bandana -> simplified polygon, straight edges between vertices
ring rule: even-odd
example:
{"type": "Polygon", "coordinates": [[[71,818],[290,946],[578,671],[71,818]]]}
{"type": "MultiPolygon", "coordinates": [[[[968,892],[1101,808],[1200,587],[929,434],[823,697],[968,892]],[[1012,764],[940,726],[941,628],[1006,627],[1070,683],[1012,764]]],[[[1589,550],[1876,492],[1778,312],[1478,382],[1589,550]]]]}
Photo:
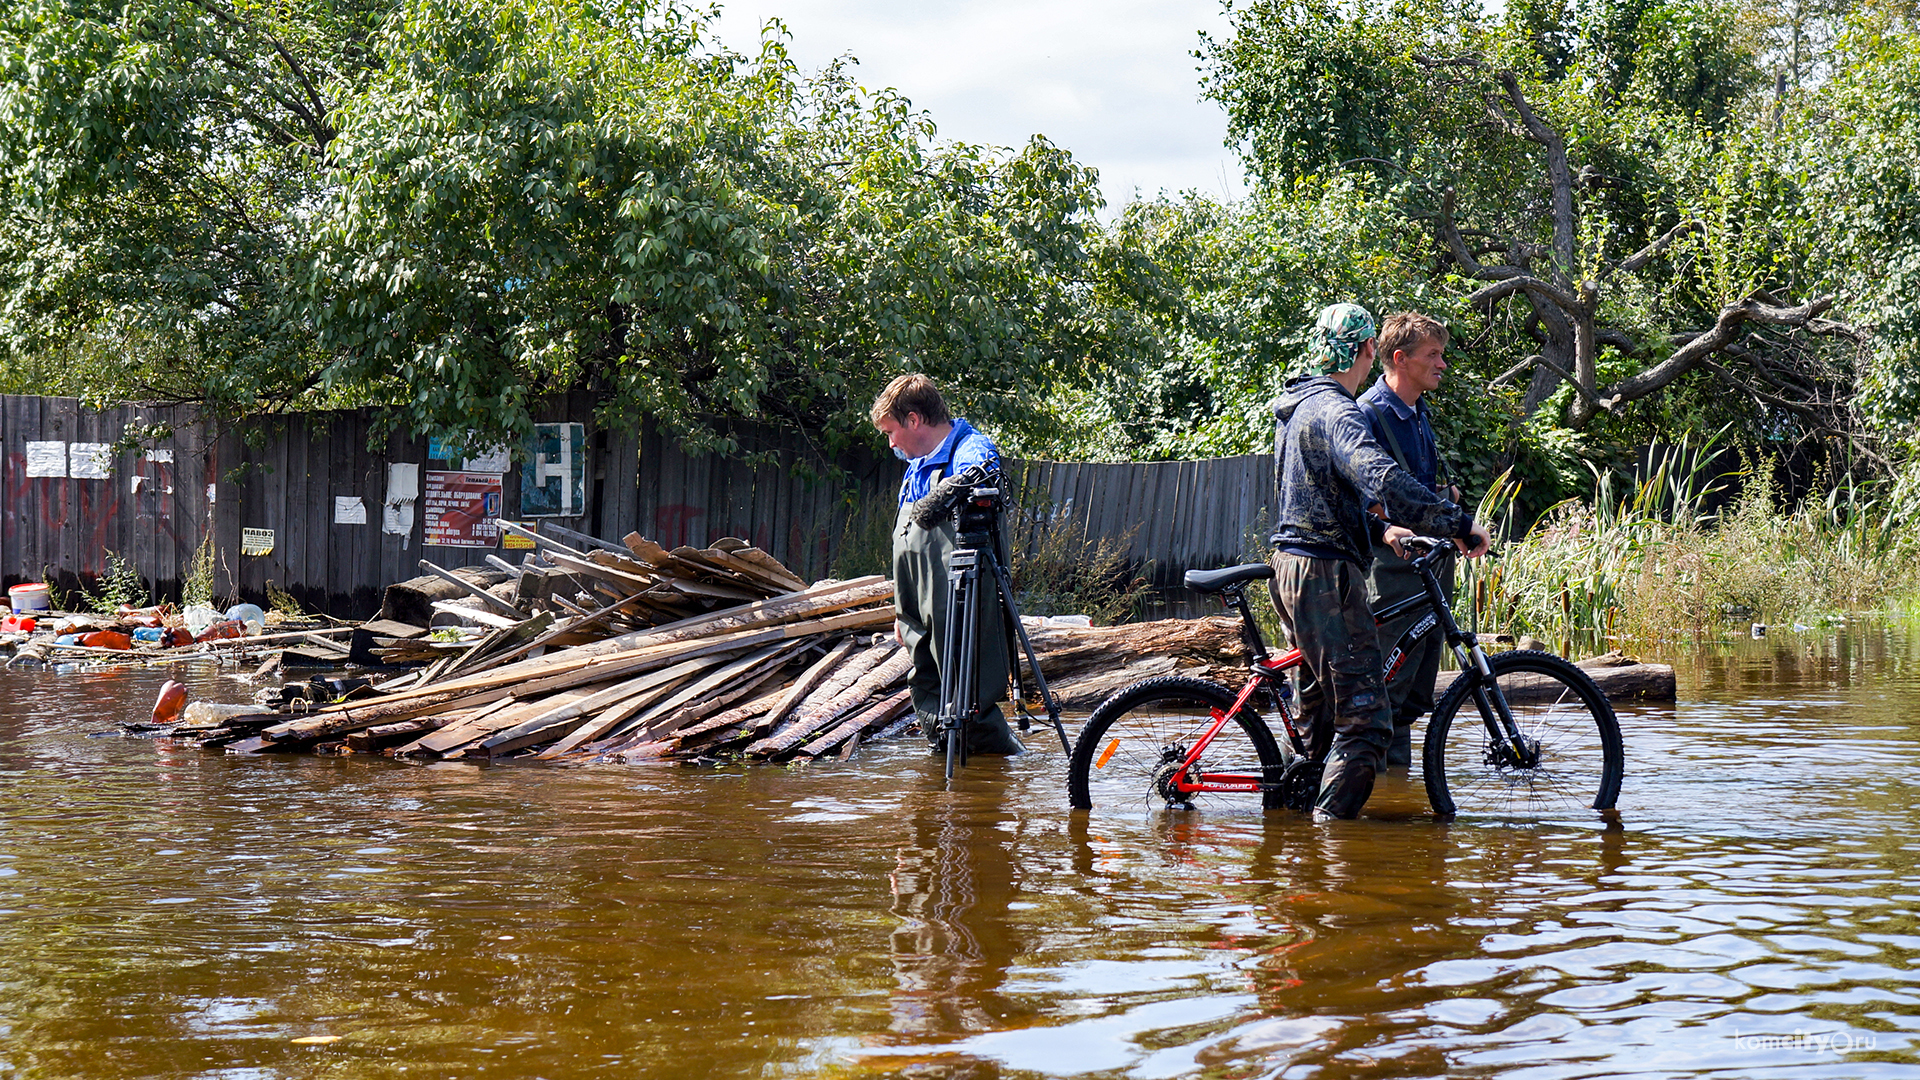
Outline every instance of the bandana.
{"type": "Polygon", "coordinates": [[[1306,368],[1313,375],[1328,375],[1347,371],[1355,364],[1359,348],[1376,334],[1374,321],[1366,309],[1352,303],[1338,303],[1325,308],[1320,314],[1310,335],[1306,368]]]}

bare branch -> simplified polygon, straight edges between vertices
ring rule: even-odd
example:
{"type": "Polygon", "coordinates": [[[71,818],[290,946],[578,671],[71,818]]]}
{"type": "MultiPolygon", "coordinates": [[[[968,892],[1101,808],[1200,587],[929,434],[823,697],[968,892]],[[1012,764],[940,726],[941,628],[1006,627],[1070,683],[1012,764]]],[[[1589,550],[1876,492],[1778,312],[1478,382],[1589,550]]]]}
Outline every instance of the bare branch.
{"type": "Polygon", "coordinates": [[[1763,290],[1757,290],[1746,299],[1722,309],[1713,328],[1691,337],[1667,359],[1610,387],[1608,393],[1620,401],[1636,400],[1663,388],[1713,355],[1723,351],[1736,340],[1743,325],[1749,322],[1805,328],[1832,306],[1835,297],[1821,297],[1793,307],[1785,307],[1763,290]]]}
{"type": "MultiPolygon", "coordinates": [[[[1668,248],[1682,235],[1703,228],[1702,223],[1694,220],[1687,220],[1681,222],[1672,229],[1617,265],[1617,269],[1632,273],[1641,270],[1653,258],[1668,248]]],[[[1609,269],[1606,273],[1610,275],[1613,270],[1609,269]]]]}
{"type": "Polygon", "coordinates": [[[1456,192],[1449,186],[1443,194],[1441,211],[1438,221],[1441,237],[1453,258],[1469,276],[1481,280],[1499,281],[1523,275],[1527,272],[1521,267],[1503,265],[1482,265],[1467,246],[1455,220],[1456,192]]]}
{"type": "MultiPolygon", "coordinates": [[[[1498,280],[1477,290],[1466,298],[1467,303],[1474,305],[1489,304],[1508,295],[1523,291],[1544,300],[1569,313],[1577,312],[1579,308],[1577,300],[1570,294],[1554,285],[1531,275],[1522,274],[1515,270],[1516,276],[1498,280]]],[[[1506,267],[1494,269],[1515,269],[1506,267]]]]}

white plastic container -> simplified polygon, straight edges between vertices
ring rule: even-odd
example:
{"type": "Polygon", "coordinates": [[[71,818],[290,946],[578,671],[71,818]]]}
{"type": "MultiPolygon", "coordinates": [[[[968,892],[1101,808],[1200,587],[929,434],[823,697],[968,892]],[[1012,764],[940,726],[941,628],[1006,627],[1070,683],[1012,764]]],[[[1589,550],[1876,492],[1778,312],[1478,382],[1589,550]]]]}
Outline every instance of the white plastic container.
{"type": "Polygon", "coordinates": [[[258,715],[272,711],[258,705],[243,705],[198,701],[193,701],[186,705],[180,717],[180,723],[184,726],[205,726],[238,716],[258,715]]]}
{"type": "Polygon", "coordinates": [[[50,610],[50,593],[47,585],[43,583],[26,583],[11,587],[8,592],[12,610],[16,613],[29,612],[42,612],[50,610]]]}

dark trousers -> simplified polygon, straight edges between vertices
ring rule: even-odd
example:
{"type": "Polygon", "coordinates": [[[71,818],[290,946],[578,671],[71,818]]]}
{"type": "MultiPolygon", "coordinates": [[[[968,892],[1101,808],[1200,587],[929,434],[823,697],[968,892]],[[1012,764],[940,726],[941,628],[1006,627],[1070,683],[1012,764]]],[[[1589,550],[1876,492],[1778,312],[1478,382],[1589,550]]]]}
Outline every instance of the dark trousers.
{"type": "Polygon", "coordinates": [[[1383,686],[1381,653],[1367,597],[1364,572],[1350,562],[1277,553],[1271,558],[1276,574],[1269,590],[1294,645],[1304,654],[1299,672],[1301,713],[1309,728],[1313,754],[1327,753],[1316,809],[1339,818],[1355,818],[1368,798],[1393,732],[1391,707],[1383,686]]]}
{"type": "MultiPolygon", "coordinates": [[[[1386,684],[1392,710],[1394,736],[1384,761],[1387,768],[1407,768],[1412,762],[1411,726],[1434,707],[1435,684],[1446,641],[1435,619],[1418,642],[1409,644],[1398,674],[1386,684]]],[[[1394,554],[1391,548],[1380,543],[1373,548],[1374,560],[1367,577],[1369,601],[1375,611],[1408,597],[1424,595],[1424,586],[1411,563],[1394,554]]],[[[1420,605],[1410,612],[1378,625],[1377,636],[1384,663],[1410,630],[1435,616],[1431,605],[1420,605]]],[[[1439,572],[1443,593],[1451,604],[1455,589],[1455,560],[1447,559],[1439,572]]]]}
{"type": "MultiPolygon", "coordinates": [[[[929,530],[912,523],[904,507],[897,518],[893,546],[893,576],[898,629],[914,663],[909,682],[916,714],[930,741],[939,739],[936,723],[940,702],[942,648],[953,628],[947,625],[950,584],[948,558],[957,543],[951,522],[929,530]]],[[[977,663],[975,690],[976,700],[986,705],[983,715],[969,725],[967,751],[971,754],[1013,754],[1022,750],[997,703],[1007,696],[1010,668],[1010,654],[997,587],[990,575],[983,572],[980,587],[977,663]]]]}

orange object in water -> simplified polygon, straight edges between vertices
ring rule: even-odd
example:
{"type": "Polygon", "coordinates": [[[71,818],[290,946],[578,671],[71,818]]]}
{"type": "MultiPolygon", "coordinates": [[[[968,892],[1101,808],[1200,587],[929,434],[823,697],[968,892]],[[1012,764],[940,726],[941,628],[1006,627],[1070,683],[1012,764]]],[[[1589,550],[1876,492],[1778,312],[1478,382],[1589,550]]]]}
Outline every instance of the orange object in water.
{"type": "Polygon", "coordinates": [[[84,646],[120,650],[132,649],[132,639],[128,634],[117,631],[97,631],[79,636],[78,643],[84,646]]]}
{"type": "Polygon", "coordinates": [[[153,709],[152,720],[158,724],[167,724],[175,722],[187,702],[187,690],[180,682],[169,680],[162,687],[153,709]]]}
{"type": "Polygon", "coordinates": [[[246,636],[246,628],[244,623],[233,620],[224,620],[212,624],[194,639],[198,642],[205,642],[210,640],[236,638],[246,636]]]}

